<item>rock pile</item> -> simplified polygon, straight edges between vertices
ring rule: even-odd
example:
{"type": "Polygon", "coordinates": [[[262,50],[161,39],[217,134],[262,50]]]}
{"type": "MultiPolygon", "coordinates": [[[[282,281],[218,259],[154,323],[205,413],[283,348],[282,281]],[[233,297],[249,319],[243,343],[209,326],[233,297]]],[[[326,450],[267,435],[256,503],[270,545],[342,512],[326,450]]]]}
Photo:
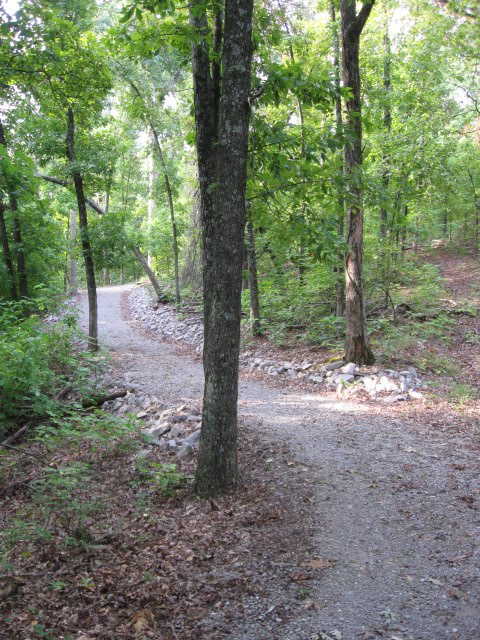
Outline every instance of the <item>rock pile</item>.
{"type": "Polygon", "coordinates": [[[143,287],[136,287],[131,292],[128,299],[129,312],[134,319],[138,321],[147,329],[170,341],[180,342],[194,347],[197,353],[202,353],[203,347],[203,324],[201,318],[195,315],[189,315],[183,319],[179,319],[174,309],[162,304],[156,308],[152,307],[152,302],[145,288],[143,287]]]}
{"type": "Polygon", "coordinates": [[[300,363],[284,362],[280,364],[268,359],[253,357],[251,353],[246,352],[241,355],[241,365],[253,371],[260,370],[272,377],[285,376],[290,379],[310,382],[316,385],[321,385],[327,390],[336,390],[338,395],[344,394],[350,395],[364,391],[373,399],[381,399],[388,403],[407,400],[411,398],[418,399],[422,398],[422,394],[416,390],[423,386],[416,369],[412,367],[398,372],[391,369],[382,369],[378,367],[360,367],[352,363],[346,363],[342,360],[321,364],[305,360],[300,363]]]}
{"type": "MultiPolygon", "coordinates": [[[[338,395],[352,395],[362,392],[368,394],[370,398],[388,403],[423,398],[422,394],[417,390],[423,386],[415,367],[399,371],[377,367],[360,367],[354,364],[341,361],[322,363],[304,360],[298,363],[292,362],[279,363],[273,360],[257,357],[254,353],[247,351],[240,355],[240,366],[251,371],[261,371],[272,377],[279,377],[311,383],[328,391],[335,390],[338,395]]],[[[144,327],[165,339],[187,344],[194,347],[199,354],[203,349],[203,326],[201,318],[193,314],[184,319],[180,319],[172,308],[162,305],[155,309],[144,287],[136,287],[129,295],[129,310],[133,318],[140,322],[144,327]]]]}
{"type": "MultiPolygon", "coordinates": [[[[131,415],[145,422],[142,431],[147,445],[159,447],[181,458],[190,457],[200,441],[201,413],[199,407],[190,407],[183,405],[177,408],[168,408],[156,397],[142,394],[137,385],[133,385],[127,381],[126,386],[128,390],[126,397],[106,403],[102,407],[121,415],[131,415]]],[[[142,449],[137,454],[138,458],[147,455],[150,449],[142,449]]]]}

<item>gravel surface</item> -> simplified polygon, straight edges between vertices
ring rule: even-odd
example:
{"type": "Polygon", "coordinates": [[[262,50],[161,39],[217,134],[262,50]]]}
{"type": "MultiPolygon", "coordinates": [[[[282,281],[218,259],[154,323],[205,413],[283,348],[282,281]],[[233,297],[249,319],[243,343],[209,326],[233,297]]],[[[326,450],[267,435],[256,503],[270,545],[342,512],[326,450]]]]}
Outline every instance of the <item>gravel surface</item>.
{"type": "MultiPolygon", "coordinates": [[[[298,460],[309,467],[316,488],[308,519],[301,525],[311,533],[311,552],[332,564],[315,584],[309,583],[308,598],[312,604],[303,616],[288,621],[279,632],[277,624],[259,620],[252,608],[252,616],[232,632],[231,638],[250,640],[288,639],[295,640],[349,640],[383,638],[391,640],[478,640],[480,636],[480,612],[479,495],[478,434],[464,434],[448,428],[448,416],[440,416],[436,425],[422,423],[420,412],[418,420],[405,420],[387,408],[331,399],[318,394],[287,390],[261,382],[241,381],[239,410],[244,420],[255,427],[269,443],[289,447],[298,460]]],[[[203,374],[200,363],[181,353],[176,346],[149,338],[138,323],[125,317],[121,299],[134,285],[99,288],[99,341],[112,352],[114,365],[147,393],[160,397],[166,404],[198,403],[202,396],[203,374]]],[[[87,304],[84,294],[79,301],[83,310],[87,304]]],[[[297,500],[304,499],[301,486],[297,500]]]]}

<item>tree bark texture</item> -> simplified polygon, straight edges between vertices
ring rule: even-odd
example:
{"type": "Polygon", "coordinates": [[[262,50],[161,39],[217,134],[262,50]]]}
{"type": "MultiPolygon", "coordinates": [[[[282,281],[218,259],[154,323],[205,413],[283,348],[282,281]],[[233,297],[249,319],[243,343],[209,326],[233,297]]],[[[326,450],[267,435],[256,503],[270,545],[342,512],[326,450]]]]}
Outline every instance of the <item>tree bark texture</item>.
{"type": "Polygon", "coordinates": [[[237,449],[237,414],[243,239],[246,216],[245,191],[246,186],[250,80],[252,49],[252,24],[253,0],[226,0],[223,23],[219,12],[216,16],[214,46],[220,52],[219,34],[223,33],[221,52],[221,74],[212,69],[208,45],[209,30],[203,0],[191,0],[190,5],[191,22],[200,38],[193,46],[193,70],[199,180],[201,197],[205,342],[204,347],[204,369],[205,379],[202,430],[195,483],[197,492],[204,497],[225,492],[236,487],[238,480],[237,449]]]}
{"type": "Polygon", "coordinates": [[[84,192],[83,180],[80,172],[76,166],[74,113],[72,108],[68,108],[67,113],[67,131],[66,142],[67,156],[72,168],[72,173],[77,201],[81,242],[85,268],[87,287],[87,291],[89,310],[89,331],[88,335],[89,349],[92,351],[98,351],[98,320],[97,297],[95,274],[92,254],[89,236],[86,203],[84,192]]]}
{"type": "Polygon", "coordinates": [[[17,301],[18,297],[15,278],[15,274],[11,254],[5,219],[5,208],[4,204],[0,199],[0,236],[3,252],[3,256],[7,273],[10,292],[10,296],[13,301],[17,301]]]}
{"type": "Polygon", "coordinates": [[[347,138],[345,146],[344,163],[348,187],[346,202],[346,237],[348,249],[345,260],[346,282],[346,350],[345,357],[347,361],[359,364],[370,364],[374,362],[374,357],[367,340],[365,318],[362,275],[363,247],[363,207],[361,182],[362,150],[362,133],[361,114],[359,53],[360,35],[373,6],[374,0],[364,5],[357,16],[355,3],[350,0],[340,0],[341,20],[343,84],[352,91],[346,100],[347,122],[347,138]]]}

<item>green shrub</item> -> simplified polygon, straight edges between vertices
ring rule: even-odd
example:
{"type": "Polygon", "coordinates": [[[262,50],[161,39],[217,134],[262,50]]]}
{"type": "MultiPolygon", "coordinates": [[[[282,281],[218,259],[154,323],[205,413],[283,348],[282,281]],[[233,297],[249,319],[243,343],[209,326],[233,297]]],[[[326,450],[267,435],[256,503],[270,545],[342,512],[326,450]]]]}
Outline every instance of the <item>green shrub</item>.
{"type": "Polygon", "coordinates": [[[147,482],[152,483],[156,490],[160,492],[162,496],[169,497],[174,496],[177,489],[181,488],[186,483],[186,478],[182,473],[177,470],[176,464],[172,464],[152,462],[147,462],[140,460],[137,464],[137,471],[147,482]]]}
{"type": "Polygon", "coordinates": [[[25,303],[0,303],[0,438],[17,424],[30,419],[55,415],[59,405],[54,398],[56,393],[68,382],[82,395],[88,395],[97,385],[96,369],[106,360],[103,356],[93,356],[81,353],[79,334],[74,313],[68,311],[46,319],[39,316],[37,303],[36,312],[25,317],[25,303]]]}

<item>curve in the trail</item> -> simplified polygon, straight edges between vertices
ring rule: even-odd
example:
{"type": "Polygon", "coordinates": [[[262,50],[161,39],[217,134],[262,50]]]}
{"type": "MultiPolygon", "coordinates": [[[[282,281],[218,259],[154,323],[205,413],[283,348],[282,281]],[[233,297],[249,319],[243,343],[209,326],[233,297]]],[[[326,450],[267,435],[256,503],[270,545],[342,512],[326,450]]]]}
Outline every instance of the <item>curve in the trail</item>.
{"type": "MultiPolygon", "coordinates": [[[[240,381],[240,413],[270,440],[287,444],[298,457],[309,465],[315,478],[316,500],[314,504],[315,541],[320,557],[336,560],[335,566],[324,573],[317,589],[318,610],[313,614],[291,622],[282,633],[282,639],[306,640],[314,632],[336,629],[342,633],[342,639],[375,638],[376,631],[405,640],[477,640],[480,636],[480,619],[474,596],[479,593],[479,560],[475,539],[479,524],[474,512],[458,501],[463,492],[471,492],[476,472],[457,474],[452,485],[452,467],[478,469],[474,453],[460,436],[437,436],[390,417],[386,408],[384,415],[373,414],[366,405],[327,400],[320,395],[287,391],[256,382],[240,381]],[[461,590],[463,594],[458,600],[448,595],[450,586],[461,590]],[[451,558],[464,557],[452,565],[451,558]]],[[[126,319],[121,298],[133,285],[98,289],[100,342],[111,351],[115,364],[146,392],[171,405],[202,400],[203,374],[201,364],[179,353],[175,346],[147,337],[135,323],[126,319]]],[[[237,638],[264,640],[260,632],[254,637],[239,632],[237,638]]],[[[86,297],[80,295],[80,307],[85,309],[86,297]]]]}

